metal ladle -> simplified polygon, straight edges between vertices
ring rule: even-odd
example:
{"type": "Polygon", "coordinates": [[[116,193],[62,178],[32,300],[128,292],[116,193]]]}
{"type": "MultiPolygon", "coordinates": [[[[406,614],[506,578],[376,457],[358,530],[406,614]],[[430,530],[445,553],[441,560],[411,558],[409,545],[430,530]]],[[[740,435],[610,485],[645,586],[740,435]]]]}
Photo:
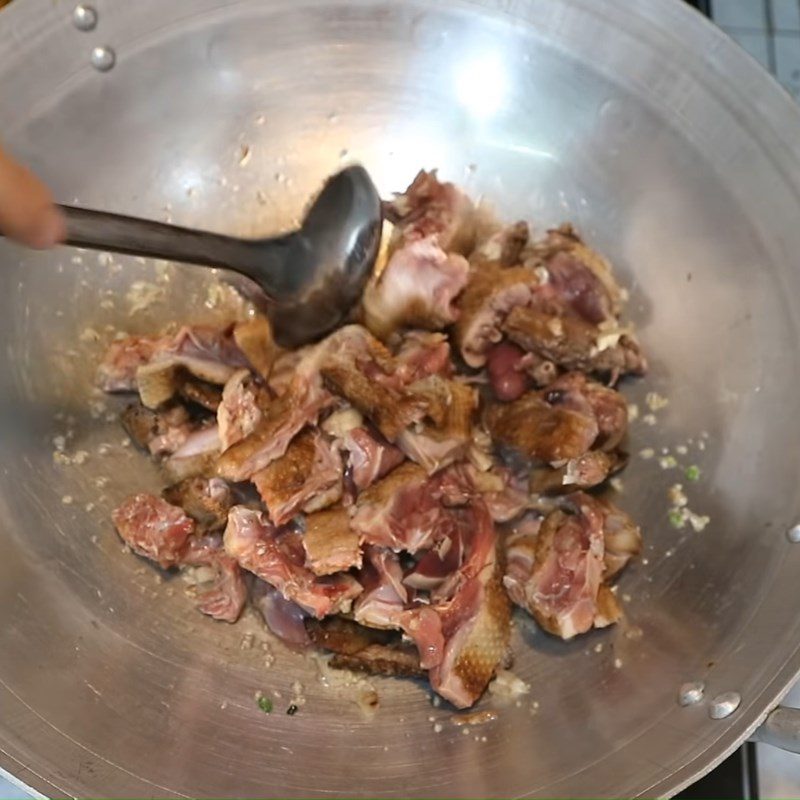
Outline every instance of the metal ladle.
{"type": "Polygon", "coordinates": [[[232,270],[248,280],[235,282],[236,286],[253,300],[266,300],[265,309],[273,324],[276,339],[282,346],[295,347],[317,339],[341,323],[360,295],[374,264],[381,243],[381,200],[366,170],[360,166],[349,166],[329,179],[307,213],[299,229],[284,235],[262,239],[243,239],[100,211],[61,205],[67,228],[66,244],[77,246],[232,270]]]}

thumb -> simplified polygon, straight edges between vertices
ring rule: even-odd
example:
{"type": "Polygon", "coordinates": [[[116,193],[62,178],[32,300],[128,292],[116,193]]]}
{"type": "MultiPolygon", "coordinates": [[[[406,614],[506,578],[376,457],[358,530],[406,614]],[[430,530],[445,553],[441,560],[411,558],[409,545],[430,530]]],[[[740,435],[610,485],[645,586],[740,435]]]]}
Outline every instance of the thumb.
{"type": "Polygon", "coordinates": [[[66,234],[65,222],[62,215],[54,205],[51,195],[46,186],[27,169],[12,159],[0,148],[0,232],[13,239],[28,246],[42,249],[51,247],[63,240],[66,234]]]}

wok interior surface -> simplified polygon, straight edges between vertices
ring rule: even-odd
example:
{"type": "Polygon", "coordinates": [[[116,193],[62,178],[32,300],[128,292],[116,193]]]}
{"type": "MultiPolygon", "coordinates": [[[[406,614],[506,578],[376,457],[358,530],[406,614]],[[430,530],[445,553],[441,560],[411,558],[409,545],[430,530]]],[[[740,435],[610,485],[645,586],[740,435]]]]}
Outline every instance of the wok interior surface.
{"type": "Polygon", "coordinates": [[[0,442],[0,765],[45,794],[119,796],[393,795],[452,796],[621,796],[670,794],[718,761],[757,724],[797,672],[799,615],[795,601],[800,552],[783,534],[798,519],[797,342],[800,142],[798,114],[776,85],[726,39],[675,1],[457,2],[148,0],[98,3],[102,28],[88,36],[71,28],[67,6],[30,0],[1,12],[0,119],[7,144],[42,173],[61,200],[241,234],[265,234],[290,225],[323,178],[347,160],[364,162],[384,195],[403,188],[420,167],[434,167],[510,220],[528,218],[537,230],[568,220],[616,264],[653,369],[647,379],[624,389],[645,414],[644,393],[655,390],[669,399],[655,426],[634,422],[620,504],[642,524],[647,550],[619,582],[628,622],[565,644],[516,621],[514,673],[532,685],[530,694],[466,736],[421,683],[375,678],[381,709],[368,721],[354,702],[352,687],[325,687],[314,663],[271,643],[276,662],[267,669],[259,641],[269,639],[253,618],[231,628],[194,612],[179,580],[159,582],[152,567],[122,551],[108,514],[127,493],[159,487],[157,473],[144,456],[120,444],[123,434],[91,392],[94,365],[114,327],[131,332],[148,332],[166,322],[214,318],[216,276],[189,268],[72,251],[32,254],[5,243],[0,247],[0,377],[3,408],[0,442]],[[642,448],[671,447],[705,436],[706,449],[689,457],[703,472],[698,484],[637,455],[642,448]],[[680,709],[677,688],[686,680],[705,680],[707,698],[728,690],[742,693],[741,707],[727,720],[711,721],[706,704],[680,709]],[[669,527],[667,490],[684,482],[692,510],[712,517],[703,533],[669,527]],[[88,49],[101,42],[117,49],[116,68],[102,75],[89,67],[88,49]],[[71,431],[66,452],[87,451],[85,463],[55,464],[53,437],[71,431]],[[270,716],[259,711],[253,697],[257,690],[281,693],[270,716]],[[307,703],[294,717],[283,713],[298,679],[307,703]],[[152,304],[137,310],[143,291],[155,292],[152,304]],[[240,646],[247,631],[256,632],[253,648],[240,646]]]}

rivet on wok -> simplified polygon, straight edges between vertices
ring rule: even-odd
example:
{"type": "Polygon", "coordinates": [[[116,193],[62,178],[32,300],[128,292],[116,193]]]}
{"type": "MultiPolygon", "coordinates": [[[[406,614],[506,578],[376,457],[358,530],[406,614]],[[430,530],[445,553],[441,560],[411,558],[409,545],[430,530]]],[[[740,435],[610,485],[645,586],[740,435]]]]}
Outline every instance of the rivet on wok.
{"type": "Polygon", "coordinates": [[[735,711],[739,707],[741,700],[741,696],[736,692],[726,692],[717,696],[713,699],[709,708],[709,716],[713,719],[722,719],[727,717],[735,711]]]}
{"type": "Polygon", "coordinates": [[[789,541],[793,543],[800,543],[800,522],[787,530],[786,534],[789,541]]]}
{"type": "Polygon", "coordinates": [[[104,46],[97,46],[92,50],[90,59],[92,66],[99,71],[104,72],[109,70],[114,66],[116,58],[114,51],[110,47],[104,46]]]}
{"type": "Polygon", "coordinates": [[[83,4],[79,4],[74,8],[72,17],[73,23],[76,28],[81,31],[91,31],[96,27],[98,19],[97,11],[92,6],[83,4]]]}
{"type": "Polygon", "coordinates": [[[704,694],[705,684],[700,680],[695,682],[688,682],[681,685],[678,695],[678,701],[681,706],[687,706],[699,703],[703,698],[704,694]]]}

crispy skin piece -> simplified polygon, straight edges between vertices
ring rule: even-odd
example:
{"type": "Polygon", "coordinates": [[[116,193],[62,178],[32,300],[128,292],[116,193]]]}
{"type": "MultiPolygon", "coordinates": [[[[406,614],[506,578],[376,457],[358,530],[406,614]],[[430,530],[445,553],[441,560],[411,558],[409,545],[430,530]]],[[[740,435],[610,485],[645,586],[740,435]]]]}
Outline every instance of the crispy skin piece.
{"type": "Polygon", "coordinates": [[[286,523],[302,509],[318,510],[334,503],[342,497],[342,463],[340,455],[316,429],[308,429],[292,440],[284,454],[253,475],[252,480],[265,503],[274,524],[279,525],[286,523]]]}
{"type": "MultiPolygon", "coordinates": [[[[430,677],[434,688],[459,708],[471,707],[480,697],[508,652],[510,633],[511,608],[508,596],[502,584],[502,572],[499,563],[494,563],[490,576],[483,585],[479,608],[471,624],[469,632],[449,670],[444,668],[448,661],[448,654],[446,649],[444,664],[431,669],[430,677]]],[[[446,612],[443,616],[443,631],[447,639],[452,625],[446,612]]],[[[458,635],[455,627],[450,634],[455,639],[458,635]]],[[[481,578],[476,578],[473,582],[477,584],[481,578]]],[[[470,593],[471,586],[464,591],[470,593]]]]}
{"type": "Polygon", "coordinates": [[[124,429],[138,447],[149,451],[155,457],[172,454],[184,444],[193,430],[188,411],[181,404],[155,411],[147,408],[139,402],[128,406],[121,414],[121,421],[124,429]]]}
{"type": "Polygon", "coordinates": [[[306,530],[302,540],[306,555],[306,566],[317,575],[328,575],[347,570],[354,567],[359,568],[362,562],[360,543],[360,535],[350,527],[350,515],[347,509],[340,507],[311,514],[306,518],[306,530]]]}
{"type": "Polygon", "coordinates": [[[594,628],[600,628],[608,627],[619,621],[623,615],[622,609],[614,594],[609,586],[605,584],[601,584],[598,590],[597,599],[596,603],[597,607],[594,620],[594,628]]]}
{"type": "Polygon", "coordinates": [[[221,401],[222,393],[218,387],[205,382],[193,379],[189,375],[183,382],[178,390],[179,396],[183,399],[210,411],[216,411],[221,401]]]}
{"type": "Polygon", "coordinates": [[[265,379],[269,378],[273,365],[278,354],[278,347],[274,340],[270,323],[266,317],[257,317],[249,321],[240,323],[234,327],[233,334],[234,339],[239,348],[256,371],[265,379]]]}
{"type": "Polygon", "coordinates": [[[233,504],[233,497],[229,486],[222,480],[218,478],[207,479],[199,477],[190,477],[163,490],[162,497],[170,504],[181,507],[191,517],[196,521],[198,533],[210,533],[223,530],[227,521],[228,512],[233,504]]]}
{"type": "Polygon", "coordinates": [[[477,701],[507,654],[510,634],[510,603],[501,583],[502,571],[497,537],[488,508],[480,498],[474,498],[468,508],[451,511],[453,546],[458,539],[464,544],[463,557],[457,571],[451,575],[431,593],[431,605],[412,608],[401,615],[400,622],[405,633],[414,640],[421,655],[421,663],[429,669],[429,678],[433,689],[459,708],[469,707],[477,701]]]}
{"type": "Polygon", "coordinates": [[[426,405],[422,399],[402,390],[396,390],[379,382],[372,381],[354,366],[341,364],[331,364],[322,366],[320,371],[329,389],[336,394],[346,399],[356,408],[372,420],[385,438],[393,443],[402,431],[425,414],[426,405]]]}
{"type": "Polygon", "coordinates": [[[607,500],[599,500],[604,516],[604,579],[608,580],[615,577],[621,572],[631,559],[641,551],[642,541],[641,531],[629,515],[607,500]]]}
{"type": "Polygon", "coordinates": [[[629,333],[612,335],[576,316],[553,314],[533,308],[515,307],[509,314],[503,324],[502,329],[510,339],[524,349],[559,365],[562,369],[612,375],[616,377],[628,374],[643,375],[646,370],[646,362],[636,341],[629,333]]]}
{"type": "Polygon", "coordinates": [[[582,372],[572,372],[561,376],[539,394],[552,405],[571,409],[594,417],[598,426],[598,437],[593,446],[610,452],[617,448],[624,438],[627,431],[628,421],[627,404],[624,397],[617,391],[587,378],[582,372]]]}
{"type": "Polygon", "coordinates": [[[387,676],[422,677],[426,672],[420,667],[419,656],[415,647],[404,645],[397,632],[366,628],[352,621],[339,617],[332,617],[324,620],[307,619],[305,623],[309,637],[314,644],[335,654],[331,662],[331,667],[387,676]]]}
{"type": "Polygon", "coordinates": [[[525,455],[546,462],[556,462],[580,457],[590,449],[598,434],[598,426],[594,418],[561,406],[551,406],[535,392],[529,392],[514,402],[506,404],[495,404],[489,407],[486,417],[487,430],[494,439],[521,452],[525,455]]]}

